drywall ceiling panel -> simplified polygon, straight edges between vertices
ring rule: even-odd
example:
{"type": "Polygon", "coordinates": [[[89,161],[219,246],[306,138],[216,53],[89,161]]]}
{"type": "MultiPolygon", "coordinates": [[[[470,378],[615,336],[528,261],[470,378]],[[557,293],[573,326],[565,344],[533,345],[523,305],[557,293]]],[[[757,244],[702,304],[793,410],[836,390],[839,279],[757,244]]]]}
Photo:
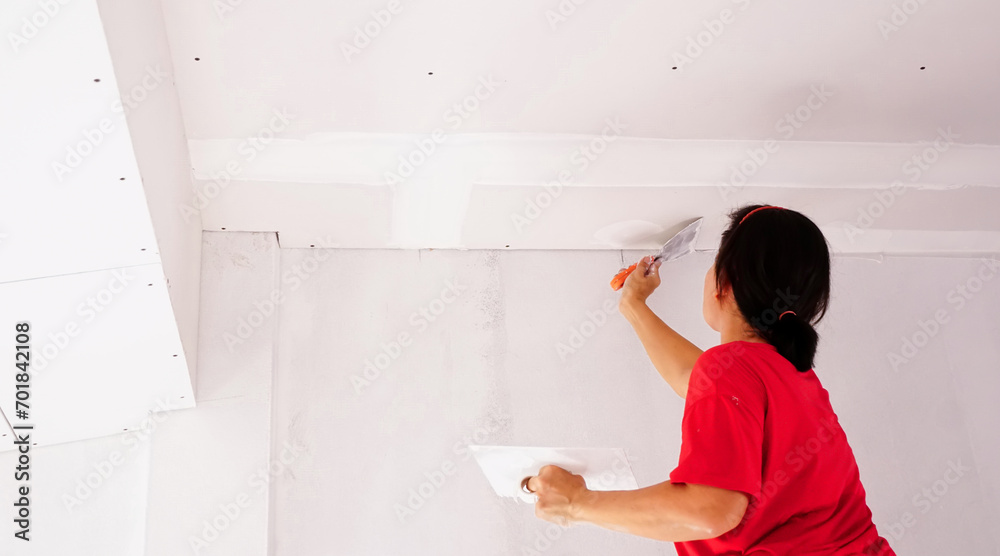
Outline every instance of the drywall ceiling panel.
{"type": "Polygon", "coordinates": [[[120,97],[97,9],[93,1],[42,3],[22,0],[6,4],[2,15],[10,48],[0,49],[0,63],[8,86],[0,88],[4,134],[0,137],[0,151],[18,154],[6,157],[0,168],[0,191],[4,199],[0,212],[0,254],[6,263],[0,266],[0,282],[159,262],[158,251],[120,97]]]}
{"type": "Polygon", "coordinates": [[[953,128],[928,128],[921,140],[913,143],[831,143],[788,141],[688,141],[643,139],[627,136],[628,129],[609,119],[588,135],[484,134],[451,133],[398,135],[369,133],[323,134],[300,140],[279,138],[271,140],[259,150],[247,149],[247,140],[193,140],[189,142],[195,178],[214,182],[219,191],[245,181],[273,181],[326,184],[402,185],[414,179],[451,181],[458,180],[495,185],[540,185],[561,180],[567,186],[710,185],[737,191],[745,186],[778,185],[789,187],[886,187],[897,181],[908,187],[941,189],[972,185],[1000,186],[1000,147],[962,145],[962,136],[953,128]]]}
{"type": "Polygon", "coordinates": [[[414,180],[392,193],[388,187],[244,182],[224,190],[204,212],[207,229],[234,231],[278,230],[281,247],[531,249],[653,249],[691,220],[702,215],[706,218],[696,248],[715,249],[726,222],[726,213],[737,205],[765,202],[793,208],[811,217],[824,231],[835,253],[1000,253],[1000,222],[994,214],[1000,203],[1000,187],[970,187],[939,189],[747,187],[729,192],[722,186],[659,187],[645,186],[547,188],[543,186],[506,186],[430,183],[414,180]]]}
{"type": "Polygon", "coordinates": [[[280,244],[306,247],[347,247],[388,245],[391,220],[391,194],[387,188],[358,185],[334,187],[314,184],[287,184],[271,182],[243,182],[224,189],[215,188],[214,182],[197,181],[195,186],[203,191],[219,191],[201,210],[204,229],[216,231],[277,231],[280,244]]]}
{"type": "Polygon", "coordinates": [[[769,203],[796,209],[811,217],[823,230],[836,253],[872,253],[995,252],[1000,249],[1000,222],[994,214],[1000,203],[1000,189],[992,187],[971,187],[952,190],[907,190],[895,194],[892,189],[803,189],[766,187],[744,188],[723,198],[718,187],[623,187],[614,189],[581,187],[565,189],[554,199],[544,186],[519,188],[476,186],[460,234],[464,248],[555,248],[584,249],[655,248],[695,217],[707,218],[695,248],[716,249],[722,231],[728,224],[727,212],[737,206],[755,203],[769,203]]]}
{"type": "Polygon", "coordinates": [[[923,139],[929,129],[951,125],[968,143],[1000,144],[1000,110],[992,100],[1000,96],[1000,56],[993,23],[1000,17],[1000,4],[978,0],[896,3],[854,1],[783,4],[746,0],[670,3],[647,1],[628,3],[426,1],[346,3],[304,0],[287,3],[178,1],[163,5],[186,125],[190,139],[242,138],[261,130],[276,109],[293,115],[283,137],[332,132],[426,133],[438,126],[469,132],[592,133],[603,119],[615,116],[630,125],[629,136],[677,139],[791,139],[809,141],[911,142],[923,139]],[[797,112],[809,121],[786,120],[797,112]],[[465,112],[453,107],[468,102],[465,112]]]}
{"type": "Polygon", "coordinates": [[[34,424],[33,438],[40,446],[112,434],[141,427],[151,412],[194,407],[194,401],[187,369],[160,264],[151,264],[0,284],[0,324],[11,333],[3,352],[7,361],[14,361],[13,329],[17,322],[30,323],[29,341],[31,356],[31,407],[26,419],[17,418],[14,405],[15,381],[0,381],[0,407],[8,418],[14,417],[14,426],[22,422],[34,424]]]}
{"type": "Polygon", "coordinates": [[[451,136],[428,152],[420,147],[427,137],[378,134],[330,134],[305,140],[276,139],[250,160],[241,160],[239,140],[192,140],[192,161],[200,195],[205,198],[204,227],[215,230],[278,230],[285,248],[310,246],[436,248],[649,248],[658,243],[671,225],[696,215],[720,215],[737,204],[764,201],[806,210],[831,232],[836,249],[845,252],[881,252],[996,251],[1000,224],[991,209],[1000,203],[1000,147],[960,145],[946,128],[912,144],[859,144],[783,141],[684,141],[640,139],[610,135],[545,137],[526,134],[462,134],[451,136]],[[237,175],[225,170],[239,162],[237,175]]]}

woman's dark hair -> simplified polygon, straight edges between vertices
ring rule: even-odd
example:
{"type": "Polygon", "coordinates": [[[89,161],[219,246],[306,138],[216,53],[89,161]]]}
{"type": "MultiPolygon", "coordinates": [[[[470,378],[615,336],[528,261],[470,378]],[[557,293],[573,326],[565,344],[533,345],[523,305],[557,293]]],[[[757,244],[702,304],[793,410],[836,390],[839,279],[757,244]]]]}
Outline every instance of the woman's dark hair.
{"type": "Polygon", "coordinates": [[[764,208],[747,217],[753,210],[770,205],[748,205],[730,212],[730,224],[722,234],[720,245],[715,261],[716,286],[720,293],[727,284],[731,286],[737,306],[749,325],[802,373],[812,369],[819,335],[812,326],[821,320],[827,309],[830,286],[830,258],[827,240],[821,231],[809,218],[794,210],[779,208],[764,208]],[[785,311],[795,311],[782,316],[785,311]]]}

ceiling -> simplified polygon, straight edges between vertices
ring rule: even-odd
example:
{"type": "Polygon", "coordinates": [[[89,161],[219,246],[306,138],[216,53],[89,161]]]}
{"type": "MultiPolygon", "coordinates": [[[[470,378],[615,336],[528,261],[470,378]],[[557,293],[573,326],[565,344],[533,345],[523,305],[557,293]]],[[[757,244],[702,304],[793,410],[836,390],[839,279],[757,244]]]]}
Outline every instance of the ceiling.
{"type": "Polygon", "coordinates": [[[1000,50],[993,23],[1000,17],[1000,4],[969,0],[945,3],[833,2],[770,3],[747,0],[677,3],[515,2],[255,2],[178,0],[164,4],[165,21],[196,183],[207,200],[202,211],[204,229],[277,230],[283,247],[310,246],[436,248],[647,248],[693,217],[708,215],[703,249],[714,245],[726,211],[736,204],[761,200],[797,208],[813,217],[842,252],[986,252],[1000,249],[1000,223],[984,210],[1000,200],[1000,50]],[[879,214],[862,239],[840,237],[893,182],[917,194],[879,214]],[[534,199],[563,172],[566,198],[528,226],[516,225],[534,199]]]}

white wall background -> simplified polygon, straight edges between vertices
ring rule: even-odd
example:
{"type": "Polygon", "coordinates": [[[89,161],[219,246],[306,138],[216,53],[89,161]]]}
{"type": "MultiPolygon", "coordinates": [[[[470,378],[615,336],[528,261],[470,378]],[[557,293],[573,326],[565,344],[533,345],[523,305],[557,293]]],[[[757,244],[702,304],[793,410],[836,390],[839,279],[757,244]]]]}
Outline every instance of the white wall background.
{"type": "MultiPolygon", "coordinates": [[[[406,2],[358,57],[343,50],[387,3],[100,0],[77,2],[23,0],[3,13],[11,33],[55,8],[26,49],[4,50],[0,59],[11,72],[9,124],[35,134],[7,133],[9,177],[0,231],[3,252],[34,265],[6,264],[7,279],[41,264],[44,276],[123,265],[64,266],[87,253],[120,249],[157,271],[146,283],[163,311],[170,302],[179,336],[149,328],[149,310],[121,319],[123,330],[168,339],[195,386],[199,409],[148,414],[140,396],[111,396],[100,356],[49,380],[66,394],[49,430],[81,428],[121,404],[138,407],[124,434],[34,447],[33,544],[13,543],[10,519],[0,519],[0,553],[98,555],[520,554],[528,547],[553,555],[674,553],[671,546],[590,527],[560,531],[550,545],[534,544],[551,526],[534,518],[530,507],[496,499],[461,445],[471,442],[624,447],[642,485],[664,480],[677,459],[682,402],[659,379],[627,324],[615,313],[607,279],[625,262],[663,241],[676,223],[704,213],[703,252],[664,268],[665,285],[651,301],[664,318],[704,348],[718,340],[699,318],[702,278],[728,207],[762,198],[808,212],[838,249],[835,295],[816,366],[854,446],[877,523],[901,554],[997,554],[1000,483],[998,336],[996,271],[974,256],[997,256],[1000,232],[994,209],[1000,200],[995,19],[1000,5],[979,0],[919,4],[903,18],[893,2],[783,5],[731,0],[663,4],[406,2]],[[138,101],[100,156],[76,173],[81,186],[52,198],[24,175],[43,169],[119,98],[138,101]],[[443,127],[448,141],[398,192],[386,186],[385,173],[443,127]],[[348,380],[402,333],[413,338],[360,396],[348,380]],[[576,183],[523,230],[512,221],[565,170],[576,183]],[[573,157],[596,140],[610,118],[628,127],[595,163],[579,168],[573,157]],[[690,64],[676,61],[726,8],[736,17],[690,64]],[[433,472],[454,470],[406,520],[396,514],[433,472]],[[894,368],[887,356],[926,328],[935,330],[910,360],[894,368]],[[755,166],[745,188],[733,176],[771,138],[781,150],[755,166]],[[594,318],[594,334],[563,358],[556,349],[594,318]],[[425,327],[410,316],[439,302],[444,311],[425,327]],[[455,126],[453,103],[471,101],[477,106],[455,126]],[[959,137],[936,151],[930,145],[945,127],[959,137]],[[453,303],[442,304],[448,279],[464,289],[453,303]],[[815,87],[834,90],[830,103],[812,104],[815,87]],[[791,113],[801,125],[789,136],[780,125],[791,113]],[[484,98],[477,86],[491,77],[499,86],[484,98]],[[105,223],[139,220],[128,233],[105,223]],[[914,176],[912,161],[921,156],[928,167],[914,176]],[[949,485],[949,467],[964,469],[960,479],[949,485]],[[866,228],[861,238],[847,234],[850,224],[866,228]],[[961,304],[956,287],[975,288],[961,304]],[[551,12],[572,10],[554,25],[551,12]]],[[[33,306],[17,282],[5,283],[7,311],[33,306]]],[[[139,361],[113,343],[126,371],[139,361]]],[[[13,468],[15,451],[0,452],[0,470],[13,468]]],[[[12,494],[11,473],[0,471],[0,488],[12,494]]]]}
{"type": "MultiPolygon", "coordinates": [[[[641,487],[665,480],[677,461],[683,404],[657,375],[627,323],[614,311],[591,329],[617,297],[606,284],[621,264],[644,254],[636,251],[409,251],[278,248],[273,234],[212,233],[204,237],[198,408],[159,414],[143,431],[38,449],[35,461],[44,486],[33,499],[38,541],[28,549],[13,542],[5,522],[0,548],[3,554],[274,556],[421,554],[523,554],[527,548],[555,556],[609,554],[674,554],[672,546],[584,525],[564,530],[535,518],[531,506],[497,498],[463,445],[470,443],[623,447],[627,452],[641,487]],[[350,379],[404,331],[413,339],[359,395],[350,379]],[[410,498],[436,470],[451,471],[421,501],[410,498]],[[444,309],[424,328],[414,311],[444,309]],[[460,292],[450,304],[441,297],[450,280],[460,292]],[[106,478],[96,474],[107,461],[121,461],[106,478]],[[401,520],[395,506],[421,505],[401,520]],[[591,336],[571,345],[574,329],[591,336]],[[561,357],[557,345],[580,346],[561,357]],[[90,479],[95,488],[76,491],[90,479]],[[68,507],[67,495],[82,502],[68,507]]],[[[900,554],[999,554],[994,524],[1000,516],[1000,453],[994,434],[1000,421],[998,359],[1000,282],[978,258],[836,258],[832,309],[820,327],[821,341],[816,367],[853,446],[878,528],[900,554]],[[895,370],[886,357],[942,310],[945,323],[912,358],[895,370]],[[959,308],[955,291],[961,284],[978,290],[959,308]],[[951,464],[965,469],[957,482],[945,483],[951,464]]],[[[659,315],[704,349],[718,341],[700,317],[702,280],[714,254],[700,252],[662,267],[663,284],[650,300],[659,315]]],[[[0,453],[0,469],[12,469],[14,452],[0,453]]]]}
{"type": "MultiPolygon", "coordinates": [[[[616,296],[606,284],[621,262],[618,251],[586,252],[410,251],[332,250],[281,308],[275,403],[275,442],[296,441],[308,447],[289,475],[280,477],[274,502],[276,555],[351,554],[521,554],[549,524],[536,519],[530,506],[497,499],[474,462],[455,447],[465,443],[625,447],[641,487],[665,480],[677,461],[682,404],[652,368],[631,328],[615,311],[578,350],[562,359],[555,347],[616,296]],[[348,379],[403,331],[415,338],[369,387],[357,395],[348,379]],[[457,469],[410,517],[399,519],[393,505],[407,505],[411,492],[450,461],[457,469]],[[433,305],[449,280],[468,288],[426,329],[409,321],[413,312],[433,305]]],[[[961,309],[949,301],[949,292],[984,268],[980,259],[886,258],[879,260],[837,258],[832,309],[820,329],[822,340],[816,367],[855,450],[876,523],[900,554],[996,554],[999,546],[991,525],[1000,515],[996,487],[1000,458],[994,435],[1000,412],[992,399],[1000,389],[996,360],[1000,327],[993,316],[1000,300],[1000,280],[986,281],[961,309]],[[948,321],[911,360],[894,370],[887,357],[940,309],[948,321]],[[955,484],[942,483],[951,461],[967,468],[955,484]]],[[[717,336],[700,319],[702,281],[713,254],[702,253],[662,267],[663,285],[650,302],[663,319],[705,349],[717,343],[717,336]]],[[[586,526],[567,530],[552,543],[551,554],[672,554],[670,546],[586,526]]],[[[307,267],[320,251],[284,250],[282,271],[307,267]]],[[[627,261],[642,256],[628,251],[627,261]]]]}

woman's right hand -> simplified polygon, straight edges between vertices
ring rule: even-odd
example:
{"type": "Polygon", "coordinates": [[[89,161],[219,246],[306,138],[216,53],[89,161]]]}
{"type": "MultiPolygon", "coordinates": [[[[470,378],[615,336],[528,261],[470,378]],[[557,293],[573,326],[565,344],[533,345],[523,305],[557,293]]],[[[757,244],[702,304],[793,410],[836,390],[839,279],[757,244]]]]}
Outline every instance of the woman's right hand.
{"type": "Polygon", "coordinates": [[[637,303],[644,303],[649,296],[660,284],[658,269],[662,261],[652,262],[655,256],[647,256],[638,262],[636,268],[627,278],[624,283],[619,304],[620,308],[637,303]]]}

